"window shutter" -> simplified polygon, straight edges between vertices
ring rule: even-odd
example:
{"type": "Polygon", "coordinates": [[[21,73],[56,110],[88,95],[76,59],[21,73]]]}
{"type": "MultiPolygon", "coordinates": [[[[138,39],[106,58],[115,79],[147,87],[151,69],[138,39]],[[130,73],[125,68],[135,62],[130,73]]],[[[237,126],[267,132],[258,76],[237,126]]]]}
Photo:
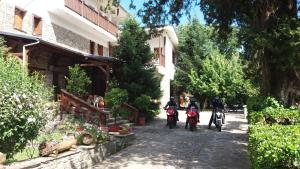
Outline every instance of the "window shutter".
{"type": "Polygon", "coordinates": [[[15,12],[14,23],[14,28],[20,30],[22,30],[22,26],[23,20],[25,13],[25,12],[17,8],[15,8],[15,12]]]}
{"type": "Polygon", "coordinates": [[[91,41],[90,42],[90,54],[95,54],[95,42],[91,41]]]}
{"type": "Polygon", "coordinates": [[[42,19],[38,17],[34,17],[34,26],[33,35],[41,35],[42,33],[42,19]]]}
{"type": "Polygon", "coordinates": [[[98,55],[103,56],[103,46],[98,44],[98,55]]]}
{"type": "Polygon", "coordinates": [[[109,56],[113,56],[113,47],[110,43],[109,46],[109,56]]]}

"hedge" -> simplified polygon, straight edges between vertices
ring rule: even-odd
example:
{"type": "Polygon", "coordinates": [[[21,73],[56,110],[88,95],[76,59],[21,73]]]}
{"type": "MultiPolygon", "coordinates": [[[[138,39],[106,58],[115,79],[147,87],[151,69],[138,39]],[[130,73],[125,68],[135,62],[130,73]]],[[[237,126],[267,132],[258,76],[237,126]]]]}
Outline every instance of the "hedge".
{"type": "Polygon", "coordinates": [[[275,124],[273,123],[278,123],[295,124],[300,123],[300,111],[295,109],[289,109],[281,107],[277,108],[268,107],[261,111],[256,112],[252,112],[248,114],[248,120],[250,124],[265,123],[269,123],[275,124]]]}
{"type": "Polygon", "coordinates": [[[259,124],[250,126],[249,131],[249,143],[250,157],[253,169],[300,169],[300,125],[291,125],[287,126],[279,125],[271,125],[273,126],[259,124]]]}

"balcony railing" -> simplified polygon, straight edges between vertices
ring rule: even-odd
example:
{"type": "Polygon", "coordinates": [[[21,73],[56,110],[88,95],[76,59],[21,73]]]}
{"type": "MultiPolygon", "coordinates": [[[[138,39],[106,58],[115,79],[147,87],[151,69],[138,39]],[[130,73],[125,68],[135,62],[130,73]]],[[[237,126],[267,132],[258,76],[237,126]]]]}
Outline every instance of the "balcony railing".
{"type": "Polygon", "coordinates": [[[79,0],[64,0],[65,4],[65,6],[75,12],[81,16],[85,18],[94,24],[102,28],[108,32],[115,36],[117,36],[118,28],[115,24],[111,22],[106,18],[92,8],[85,4],[83,1],[79,0]]]}

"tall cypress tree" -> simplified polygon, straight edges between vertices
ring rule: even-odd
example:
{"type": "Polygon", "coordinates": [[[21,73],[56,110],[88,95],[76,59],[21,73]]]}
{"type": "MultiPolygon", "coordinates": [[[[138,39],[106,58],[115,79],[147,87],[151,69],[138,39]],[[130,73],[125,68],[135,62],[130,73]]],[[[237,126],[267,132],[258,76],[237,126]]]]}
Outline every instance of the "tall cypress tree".
{"type": "Polygon", "coordinates": [[[115,76],[119,84],[119,87],[128,90],[129,102],[130,104],[134,104],[135,99],[142,95],[146,95],[151,97],[151,99],[159,99],[161,93],[160,90],[160,82],[158,76],[156,76],[156,72],[155,67],[152,63],[154,56],[151,52],[150,47],[147,41],[150,37],[145,31],[133,18],[129,18],[129,19],[125,21],[121,28],[121,32],[122,32],[118,41],[119,45],[115,50],[115,56],[121,61],[119,65],[116,66],[115,71],[115,76]]]}

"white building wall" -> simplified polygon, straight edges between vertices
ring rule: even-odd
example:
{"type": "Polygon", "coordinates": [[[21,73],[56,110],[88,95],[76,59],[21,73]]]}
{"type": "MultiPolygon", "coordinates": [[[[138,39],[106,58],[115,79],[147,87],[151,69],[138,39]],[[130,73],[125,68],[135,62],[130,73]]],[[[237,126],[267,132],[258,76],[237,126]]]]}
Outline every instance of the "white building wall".
{"type": "MultiPolygon", "coordinates": [[[[159,65],[160,64],[155,64],[157,69],[158,72],[162,77],[160,84],[160,88],[162,92],[162,96],[160,100],[161,104],[161,107],[166,105],[166,104],[169,100],[171,92],[170,89],[171,80],[173,80],[174,79],[175,67],[173,63],[173,51],[175,47],[175,45],[172,41],[168,33],[164,32],[158,37],[153,38],[147,42],[149,43],[152,52],[154,52],[154,48],[160,48],[160,47],[164,48],[165,62],[165,66],[159,65]],[[164,42],[164,37],[166,37],[166,41],[164,45],[164,42]]],[[[154,63],[158,62],[154,61],[154,63]]]]}

